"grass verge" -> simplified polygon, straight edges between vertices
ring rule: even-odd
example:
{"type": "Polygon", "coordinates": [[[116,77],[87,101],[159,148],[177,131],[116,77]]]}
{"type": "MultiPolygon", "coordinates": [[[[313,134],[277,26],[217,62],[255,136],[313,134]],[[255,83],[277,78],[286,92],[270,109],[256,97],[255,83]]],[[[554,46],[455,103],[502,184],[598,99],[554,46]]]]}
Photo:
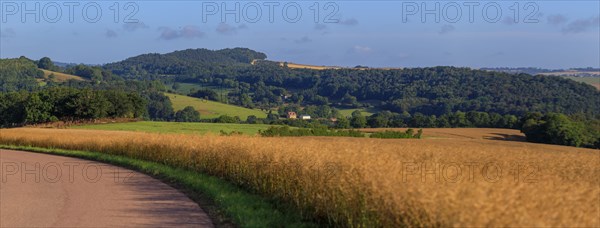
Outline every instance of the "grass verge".
{"type": "Polygon", "coordinates": [[[10,149],[65,156],[97,161],[124,167],[150,175],[163,181],[180,190],[202,207],[209,215],[216,227],[316,227],[316,224],[302,220],[300,214],[287,205],[279,205],[265,198],[248,192],[228,182],[212,176],[179,168],[175,168],[154,162],[150,162],[126,157],[95,152],[26,146],[0,145],[0,149],[10,149]]]}

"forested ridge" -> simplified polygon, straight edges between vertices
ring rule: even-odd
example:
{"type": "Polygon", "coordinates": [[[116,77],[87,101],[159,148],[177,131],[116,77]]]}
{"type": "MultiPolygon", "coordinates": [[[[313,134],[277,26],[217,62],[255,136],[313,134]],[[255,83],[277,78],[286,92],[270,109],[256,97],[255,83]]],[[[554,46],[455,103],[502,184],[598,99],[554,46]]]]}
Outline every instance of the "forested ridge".
{"type": "Polygon", "coordinates": [[[534,76],[526,74],[512,74],[452,67],[411,68],[386,70],[382,69],[335,69],[325,70],[291,69],[270,61],[261,61],[256,65],[249,65],[252,58],[263,59],[267,56],[247,49],[227,49],[219,51],[210,51],[203,49],[195,49],[163,54],[142,55],[119,62],[106,65],[105,69],[123,77],[157,79],[167,82],[186,82],[232,89],[236,92],[230,94],[232,100],[241,105],[241,94],[248,94],[255,106],[270,107],[278,107],[285,103],[311,104],[320,105],[328,104],[359,107],[372,106],[400,113],[405,112],[432,115],[440,115],[458,111],[478,111],[521,115],[527,112],[556,112],[569,114],[584,113],[592,117],[600,113],[600,98],[600,92],[588,85],[559,77],[545,76],[534,76]],[[281,99],[286,94],[291,100],[281,99]]]}

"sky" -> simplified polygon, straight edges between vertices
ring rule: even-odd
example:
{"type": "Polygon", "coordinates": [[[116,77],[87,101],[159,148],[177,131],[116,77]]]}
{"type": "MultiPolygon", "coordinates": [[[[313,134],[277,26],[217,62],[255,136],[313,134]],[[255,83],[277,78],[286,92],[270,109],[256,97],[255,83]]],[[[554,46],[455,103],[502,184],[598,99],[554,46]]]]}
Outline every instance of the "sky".
{"type": "Polygon", "coordinates": [[[57,62],[99,64],[114,62],[145,53],[163,53],[192,48],[220,49],[224,48],[245,47],[266,53],[270,60],[329,66],[410,67],[445,66],[473,67],[536,67],[554,69],[580,67],[600,67],[600,1],[468,1],[339,1],[162,1],[158,0],[144,1],[11,1],[1,0],[0,5],[0,58],[26,57],[36,59],[46,56],[57,62]]]}

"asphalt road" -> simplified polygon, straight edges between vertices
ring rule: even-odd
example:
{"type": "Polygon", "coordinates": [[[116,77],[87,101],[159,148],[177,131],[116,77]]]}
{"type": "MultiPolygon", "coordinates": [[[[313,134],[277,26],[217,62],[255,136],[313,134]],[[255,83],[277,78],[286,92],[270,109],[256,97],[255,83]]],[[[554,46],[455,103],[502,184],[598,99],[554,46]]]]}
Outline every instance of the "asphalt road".
{"type": "Polygon", "coordinates": [[[0,150],[0,227],[214,227],[206,213],[194,202],[177,190],[149,176],[130,170],[106,164],[73,158],[10,150],[0,150]]]}

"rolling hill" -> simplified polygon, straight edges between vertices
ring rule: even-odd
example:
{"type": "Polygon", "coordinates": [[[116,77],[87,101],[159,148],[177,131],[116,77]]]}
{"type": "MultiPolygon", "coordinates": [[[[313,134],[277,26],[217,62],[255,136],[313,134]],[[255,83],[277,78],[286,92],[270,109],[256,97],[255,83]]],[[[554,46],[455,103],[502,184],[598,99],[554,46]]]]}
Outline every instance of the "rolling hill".
{"type": "Polygon", "coordinates": [[[167,82],[191,83],[241,91],[248,96],[251,103],[256,106],[271,108],[277,108],[286,104],[290,97],[301,106],[316,105],[331,105],[343,103],[342,99],[355,100],[354,105],[372,107],[378,110],[386,110],[398,113],[422,114],[439,116],[450,113],[475,111],[501,114],[522,115],[528,112],[555,112],[568,114],[583,113],[590,117],[600,113],[600,100],[591,98],[600,98],[600,92],[591,86],[554,76],[534,76],[527,74],[516,74],[467,68],[449,67],[406,68],[400,69],[378,69],[366,68],[359,70],[353,68],[327,69],[316,68],[306,65],[281,67],[280,62],[266,61],[266,55],[249,49],[236,48],[213,51],[204,49],[191,49],[163,54],[146,54],[103,66],[114,74],[126,78],[145,80],[163,80],[167,82]]]}
{"type": "Polygon", "coordinates": [[[267,114],[259,110],[250,109],[233,105],[225,104],[213,101],[206,100],[177,94],[165,93],[166,96],[168,96],[172,103],[175,111],[181,110],[187,106],[191,106],[201,113],[201,119],[211,119],[216,118],[222,115],[239,116],[242,120],[246,120],[247,116],[254,115],[260,118],[266,118],[267,114]]]}

